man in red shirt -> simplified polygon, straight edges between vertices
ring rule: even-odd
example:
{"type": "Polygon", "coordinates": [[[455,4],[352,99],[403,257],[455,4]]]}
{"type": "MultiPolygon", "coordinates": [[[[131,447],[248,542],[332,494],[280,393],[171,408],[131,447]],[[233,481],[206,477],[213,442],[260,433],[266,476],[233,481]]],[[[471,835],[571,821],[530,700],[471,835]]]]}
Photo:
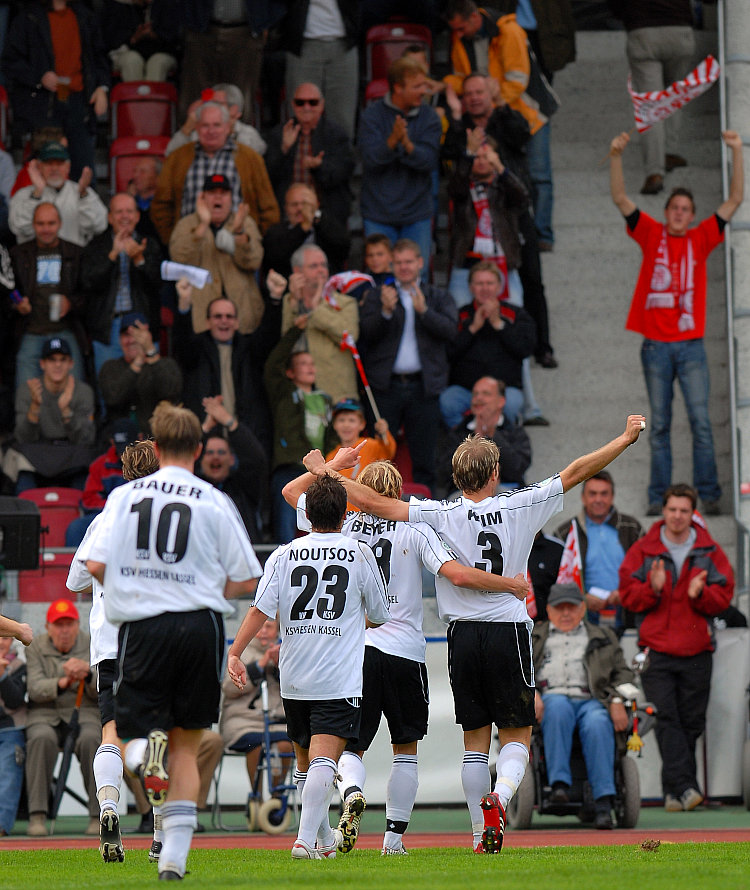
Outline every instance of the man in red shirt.
{"type": "Polygon", "coordinates": [[[743,200],[744,187],[742,141],[737,132],[727,131],[722,134],[724,141],[731,150],[733,171],[729,195],[713,215],[690,229],[695,217],[695,206],[691,192],[684,188],[673,189],[665,206],[665,225],[639,210],[626,194],[621,156],[630,139],[626,132],[612,139],[610,153],[610,183],[612,199],[626,219],[628,234],[642,247],[643,259],[625,328],[644,335],[641,357],[651,409],[649,440],[651,447],[651,471],[648,492],[648,515],[660,515],[662,497],[670,484],[672,464],[670,438],[673,384],[675,377],[679,380],[692,430],[694,483],[701,497],[703,513],[719,515],[721,490],[718,482],[708,405],[709,382],[707,361],[703,343],[706,311],[706,261],[709,254],[723,239],[723,230],[743,200]]]}

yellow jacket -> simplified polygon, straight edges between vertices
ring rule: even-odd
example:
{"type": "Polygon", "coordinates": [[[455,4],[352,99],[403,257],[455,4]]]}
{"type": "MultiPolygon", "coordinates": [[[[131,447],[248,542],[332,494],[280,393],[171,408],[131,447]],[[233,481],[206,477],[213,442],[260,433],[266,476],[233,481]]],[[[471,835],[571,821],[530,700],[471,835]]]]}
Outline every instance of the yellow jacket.
{"type": "MultiPolygon", "coordinates": [[[[529,81],[530,67],[526,32],[517,24],[515,14],[507,14],[498,19],[496,23],[498,34],[490,39],[488,54],[489,74],[499,83],[501,96],[510,107],[520,112],[528,122],[532,135],[547,123],[547,117],[541,113],[536,102],[525,91],[529,81]]],[[[469,58],[461,39],[454,34],[452,38],[451,59],[453,74],[445,77],[445,82],[452,86],[459,96],[463,93],[463,78],[471,72],[469,58]]]]}

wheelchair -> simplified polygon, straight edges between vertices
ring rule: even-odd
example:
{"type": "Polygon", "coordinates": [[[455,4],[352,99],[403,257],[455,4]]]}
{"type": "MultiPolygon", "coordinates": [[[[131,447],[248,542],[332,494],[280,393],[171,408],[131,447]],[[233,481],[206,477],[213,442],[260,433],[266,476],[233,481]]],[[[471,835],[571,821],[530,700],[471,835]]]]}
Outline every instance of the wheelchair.
{"type": "MultiPolygon", "coordinates": [[[[513,829],[530,829],[534,810],[540,815],[568,816],[576,815],[582,823],[593,823],[595,814],[594,798],[588,781],[582,747],[577,729],[574,734],[571,752],[571,769],[572,783],[565,803],[551,801],[552,788],[548,780],[541,727],[536,725],[532,733],[529,764],[516,793],[509,803],[507,814],[508,825],[513,829]]],[[[634,757],[628,756],[627,741],[634,729],[642,736],[651,730],[655,722],[655,710],[651,704],[636,705],[635,699],[637,688],[628,683],[629,693],[623,696],[629,716],[629,725],[626,731],[615,734],[616,751],[614,769],[615,791],[613,806],[616,824],[620,828],[633,828],[637,825],[641,803],[639,774],[634,757]]]]}

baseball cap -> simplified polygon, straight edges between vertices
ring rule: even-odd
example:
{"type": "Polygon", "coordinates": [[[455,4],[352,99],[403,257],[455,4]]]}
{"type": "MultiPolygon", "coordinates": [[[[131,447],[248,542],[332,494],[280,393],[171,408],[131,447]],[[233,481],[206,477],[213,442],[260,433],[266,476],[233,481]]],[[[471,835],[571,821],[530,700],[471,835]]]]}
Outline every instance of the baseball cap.
{"type": "Polygon", "coordinates": [[[53,602],[48,609],[46,619],[47,623],[54,623],[59,620],[65,618],[71,618],[79,621],[79,614],[75,606],[70,600],[64,599],[60,599],[53,602]]]}
{"type": "Polygon", "coordinates": [[[66,161],[70,160],[70,156],[67,148],[58,141],[51,141],[44,144],[39,152],[38,159],[44,162],[53,160],[66,161]]]}
{"type": "Polygon", "coordinates": [[[232,191],[232,185],[228,177],[222,174],[213,174],[206,177],[203,187],[203,191],[207,191],[218,190],[218,189],[232,191]]]}
{"type": "Polygon", "coordinates": [[[118,457],[121,457],[127,446],[138,439],[139,432],[138,425],[134,422],[127,418],[121,418],[114,422],[112,426],[112,437],[118,457]]]}
{"type": "Polygon", "coordinates": [[[357,412],[363,414],[362,406],[354,399],[348,398],[341,400],[335,404],[332,410],[332,414],[334,417],[337,413],[345,411],[357,412]]]}
{"type": "Polygon", "coordinates": [[[572,583],[564,584],[553,584],[550,589],[550,593],[547,602],[547,606],[556,606],[564,603],[568,603],[576,605],[583,602],[583,594],[577,585],[572,583]]]}
{"type": "Polygon", "coordinates": [[[141,312],[128,312],[123,315],[121,319],[120,329],[120,333],[125,332],[129,327],[134,326],[136,322],[140,322],[144,324],[149,324],[146,318],[141,312]]]}
{"type": "Polygon", "coordinates": [[[71,348],[66,339],[59,337],[52,337],[44,342],[42,347],[41,358],[45,359],[55,354],[61,354],[67,356],[72,356],[71,348]]]}

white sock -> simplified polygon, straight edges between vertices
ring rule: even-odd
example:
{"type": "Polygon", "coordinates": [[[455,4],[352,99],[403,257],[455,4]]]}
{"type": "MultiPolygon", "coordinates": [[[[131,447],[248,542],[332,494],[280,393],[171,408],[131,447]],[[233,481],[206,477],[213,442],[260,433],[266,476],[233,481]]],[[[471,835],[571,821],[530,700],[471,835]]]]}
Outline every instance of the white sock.
{"type": "Polygon", "coordinates": [[[166,870],[175,871],[181,876],[185,875],[187,859],[193,835],[197,822],[197,806],[195,802],[187,800],[169,801],[161,806],[164,830],[164,839],[159,861],[159,873],[166,870]]]}
{"type": "Polygon", "coordinates": [[[529,752],[524,744],[517,742],[509,742],[500,749],[497,760],[497,778],[494,790],[498,795],[504,809],[507,809],[508,803],[515,793],[524,775],[529,759],[529,752]]]}
{"type": "Polygon", "coordinates": [[[154,823],[153,840],[159,842],[164,842],[164,837],[162,807],[157,807],[152,807],[154,819],[154,823]]]}
{"type": "Polygon", "coordinates": [[[317,836],[317,843],[319,847],[331,847],[335,841],[335,836],[329,820],[329,811],[331,800],[335,791],[334,785],[332,781],[326,800],[326,802],[321,821],[318,827],[317,836]]]}
{"type": "Polygon", "coordinates": [[[485,753],[466,750],[464,754],[461,775],[463,789],[470,815],[473,837],[475,846],[481,839],[484,828],[484,817],[480,799],[491,790],[491,780],[489,768],[489,755],[485,753]]]}
{"type": "Polygon", "coordinates": [[[314,847],[324,819],[328,820],[328,805],[336,769],[336,761],[326,757],[317,757],[312,760],[309,766],[301,798],[302,807],[301,811],[298,838],[303,841],[310,847],[314,847]]]}
{"type": "Polygon", "coordinates": [[[393,757],[392,765],[386,789],[386,824],[387,828],[384,838],[384,846],[399,848],[402,844],[402,837],[411,816],[418,788],[418,760],[417,755],[397,754],[393,757]]]}
{"type": "Polygon", "coordinates": [[[345,800],[346,793],[352,788],[362,791],[366,780],[366,771],[362,760],[357,754],[348,751],[344,751],[341,756],[338,763],[338,772],[340,777],[338,781],[338,787],[342,800],[345,800]]]}
{"type": "Polygon", "coordinates": [[[138,775],[138,770],[145,760],[148,743],[147,739],[143,738],[136,738],[126,744],[124,762],[128,770],[135,775],[138,775]]]}
{"type": "Polygon", "coordinates": [[[100,804],[100,814],[106,809],[113,809],[117,813],[123,770],[123,764],[119,748],[115,745],[103,744],[98,749],[93,760],[93,770],[98,797],[100,804]]]}

